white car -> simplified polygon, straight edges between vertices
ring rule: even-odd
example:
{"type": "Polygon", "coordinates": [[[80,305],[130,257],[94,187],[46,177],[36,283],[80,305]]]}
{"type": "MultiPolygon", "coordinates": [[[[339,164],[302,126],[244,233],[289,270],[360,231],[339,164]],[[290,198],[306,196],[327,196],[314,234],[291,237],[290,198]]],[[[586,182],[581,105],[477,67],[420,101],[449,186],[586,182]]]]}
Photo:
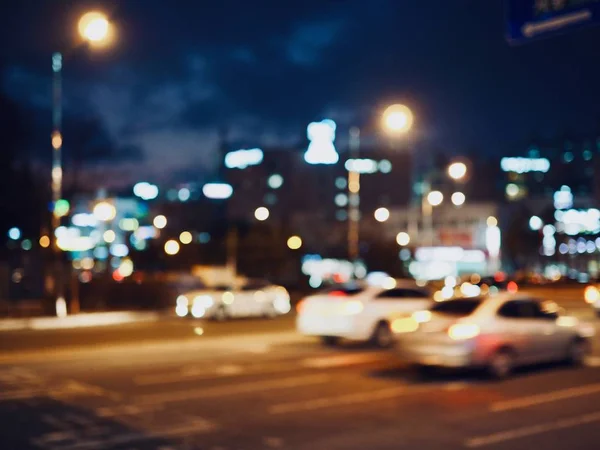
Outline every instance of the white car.
{"type": "Polygon", "coordinates": [[[289,292],[283,287],[259,281],[251,281],[238,288],[231,289],[226,286],[220,286],[189,291],[177,297],[175,312],[180,318],[190,315],[195,318],[208,318],[221,321],[231,318],[258,317],[267,317],[271,318],[286,314],[291,310],[289,292]]]}
{"type": "Polygon", "coordinates": [[[430,307],[432,302],[430,295],[426,290],[417,287],[412,283],[398,284],[394,287],[388,288],[351,283],[346,285],[335,286],[317,294],[306,298],[300,302],[297,308],[298,312],[296,322],[298,332],[304,335],[320,337],[323,343],[327,345],[334,345],[342,338],[357,341],[371,341],[381,347],[388,347],[393,343],[394,337],[391,331],[388,318],[395,313],[409,313],[430,307]]]}
{"type": "Polygon", "coordinates": [[[576,364],[581,364],[590,348],[590,340],[595,330],[590,324],[580,323],[578,319],[565,315],[554,302],[541,300],[526,294],[502,294],[491,297],[462,298],[438,303],[430,309],[417,312],[410,317],[400,317],[392,320],[392,328],[398,338],[397,349],[406,361],[420,367],[485,368],[493,377],[500,378],[507,376],[517,366],[564,360],[576,364]]]}

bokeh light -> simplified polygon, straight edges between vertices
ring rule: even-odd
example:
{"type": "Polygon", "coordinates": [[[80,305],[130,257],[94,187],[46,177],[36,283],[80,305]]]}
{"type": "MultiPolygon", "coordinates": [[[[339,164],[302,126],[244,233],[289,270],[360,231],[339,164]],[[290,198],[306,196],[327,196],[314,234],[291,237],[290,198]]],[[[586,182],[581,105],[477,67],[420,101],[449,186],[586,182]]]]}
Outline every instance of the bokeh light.
{"type": "Polygon", "coordinates": [[[267,220],[270,214],[269,210],[265,207],[260,207],[255,210],[255,218],[259,221],[263,221],[267,220]]]}
{"type": "Polygon", "coordinates": [[[298,236],[291,236],[287,241],[287,247],[293,250],[297,250],[301,248],[302,244],[302,239],[298,236]]]}
{"type": "Polygon", "coordinates": [[[98,203],[94,206],[93,213],[95,218],[100,221],[109,221],[114,219],[116,215],[116,208],[111,203],[104,201],[98,203]]]}
{"type": "Polygon", "coordinates": [[[451,199],[452,203],[456,206],[462,206],[465,202],[466,201],[466,197],[464,193],[460,192],[456,192],[452,194],[451,199]]]}
{"type": "Polygon", "coordinates": [[[410,242],[410,237],[408,233],[404,232],[401,232],[397,234],[396,238],[396,242],[401,246],[405,246],[409,244],[410,242]]]}
{"type": "Polygon", "coordinates": [[[437,191],[432,191],[427,195],[427,199],[428,203],[432,206],[439,206],[443,201],[444,196],[443,196],[442,192],[435,190],[437,191]]]}
{"type": "Polygon", "coordinates": [[[383,125],[385,130],[391,133],[398,134],[405,133],[411,129],[414,120],[413,115],[410,109],[404,105],[396,104],[388,107],[383,114],[383,125]]]}
{"type": "Polygon", "coordinates": [[[467,172],[467,165],[462,162],[454,162],[448,166],[448,174],[452,179],[457,180],[461,180],[466,176],[467,172]]]}
{"type": "Polygon", "coordinates": [[[89,12],[82,16],[78,24],[78,29],[82,38],[94,44],[100,44],[108,39],[110,30],[110,24],[106,16],[99,12],[89,12]]]}
{"type": "Polygon", "coordinates": [[[192,235],[189,231],[185,231],[181,233],[179,237],[180,242],[185,245],[190,244],[192,241],[192,235]]]}
{"type": "Polygon", "coordinates": [[[379,222],[384,222],[388,220],[390,216],[390,213],[388,209],[384,207],[382,207],[377,209],[374,213],[374,218],[379,222]]]}
{"type": "Polygon", "coordinates": [[[165,243],[164,248],[164,250],[167,255],[175,255],[179,252],[180,248],[180,247],[179,243],[175,240],[169,240],[165,243]]]}
{"type": "Polygon", "coordinates": [[[154,218],[153,223],[154,227],[156,227],[158,229],[163,229],[166,227],[167,223],[167,218],[163,215],[159,215],[154,218]]]}
{"type": "Polygon", "coordinates": [[[39,240],[39,245],[43,248],[48,248],[50,245],[50,240],[49,236],[45,235],[43,236],[41,236],[39,240]]]}

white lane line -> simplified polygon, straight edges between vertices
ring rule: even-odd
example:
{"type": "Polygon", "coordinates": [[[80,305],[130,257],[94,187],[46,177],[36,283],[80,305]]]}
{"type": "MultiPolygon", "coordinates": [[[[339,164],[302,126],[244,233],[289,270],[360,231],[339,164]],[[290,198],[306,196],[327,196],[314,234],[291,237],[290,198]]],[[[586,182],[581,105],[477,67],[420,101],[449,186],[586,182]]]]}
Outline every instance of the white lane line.
{"type": "Polygon", "coordinates": [[[313,368],[329,368],[346,366],[362,364],[383,359],[381,355],[373,353],[360,353],[358,354],[353,354],[334,356],[325,356],[321,357],[307,358],[301,361],[301,365],[304,367],[313,368]]]}
{"type": "Polygon", "coordinates": [[[588,424],[600,421],[600,412],[597,412],[588,414],[532,426],[523,427],[496,433],[485,436],[481,436],[468,439],[464,445],[469,448],[476,448],[500,443],[526,437],[564,429],[571,428],[576,426],[588,424]]]}
{"type": "Polygon", "coordinates": [[[431,387],[413,387],[401,386],[381,390],[342,395],[334,397],[328,397],[304,401],[276,404],[269,408],[269,413],[274,415],[315,410],[326,408],[356,404],[365,403],[372,401],[382,400],[400,397],[412,394],[421,393],[425,391],[431,390],[431,387]]]}
{"type": "Polygon", "coordinates": [[[492,412],[500,412],[526,408],[539,405],[593,394],[600,393],[600,383],[553,391],[541,394],[518,398],[513,400],[503,401],[497,402],[492,404],[489,409],[492,412]]]}
{"type": "Polygon", "coordinates": [[[196,399],[213,398],[260,392],[279,389],[285,389],[314,384],[324,383],[333,378],[329,375],[314,375],[310,376],[302,376],[271,380],[254,382],[230,384],[209,388],[161,393],[138,396],[135,403],[144,405],[155,404],[164,404],[191,400],[196,399]]]}
{"type": "Polygon", "coordinates": [[[305,358],[298,363],[294,361],[273,361],[258,365],[223,365],[210,369],[195,367],[184,368],[180,372],[134,376],[133,381],[136,385],[142,386],[179,383],[187,381],[234,377],[240,375],[247,375],[261,373],[272,373],[293,372],[300,368],[317,369],[324,369],[364,364],[383,360],[381,354],[368,353],[305,358]]]}

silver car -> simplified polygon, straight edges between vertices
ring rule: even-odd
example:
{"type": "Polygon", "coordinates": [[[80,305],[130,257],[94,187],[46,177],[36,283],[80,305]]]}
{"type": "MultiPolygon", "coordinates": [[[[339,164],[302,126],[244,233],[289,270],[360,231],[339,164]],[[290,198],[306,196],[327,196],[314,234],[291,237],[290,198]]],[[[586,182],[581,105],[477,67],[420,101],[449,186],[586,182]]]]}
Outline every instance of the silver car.
{"type": "Polygon", "coordinates": [[[562,360],[581,365],[590,349],[590,339],[594,333],[593,327],[565,314],[554,302],[541,300],[525,294],[502,294],[492,297],[462,298],[438,303],[428,310],[416,312],[410,317],[398,317],[392,320],[392,329],[398,339],[398,348],[404,359],[417,366],[425,367],[484,368],[495,378],[505,377],[517,366],[562,360]]]}

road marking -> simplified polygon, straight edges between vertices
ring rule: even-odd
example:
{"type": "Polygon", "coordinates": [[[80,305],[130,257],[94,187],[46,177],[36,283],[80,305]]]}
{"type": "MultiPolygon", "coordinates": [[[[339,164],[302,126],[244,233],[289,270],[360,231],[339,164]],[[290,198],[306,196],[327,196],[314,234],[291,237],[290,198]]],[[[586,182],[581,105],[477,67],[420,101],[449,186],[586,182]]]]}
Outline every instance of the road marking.
{"type": "Polygon", "coordinates": [[[278,389],[284,389],[327,382],[331,379],[331,375],[314,375],[310,376],[302,376],[271,380],[254,382],[230,384],[209,388],[161,393],[138,396],[135,403],[144,405],[153,404],[160,404],[186,401],[194,399],[211,398],[268,391],[278,389]]]}
{"type": "Polygon", "coordinates": [[[574,427],[576,426],[588,424],[600,421],[600,412],[597,412],[588,414],[538,425],[523,427],[496,433],[485,436],[481,436],[468,439],[464,445],[469,448],[476,448],[500,443],[521,438],[574,427]]]}
{"type": "Polygon", "coordinates": [[[325,356],[321,357],[307,358],[301,361],[302,366],[310,368],[329,368],[345,366],[356,365],[381,360],[382,358],[381,354],[371,353],[361,353],[357,354],[353,354],[334,356],[325,356]]]}
{"type": "Polygon", "coordinates": [[[250,365],[222,365],[211,369],[196,366],[183,368],[180,372],[134,376],[133,380],[136,385],[142,386],[179,383],[187,381],[230,377],[262,373],[271,373],[271,374],[296,371],[300,368],[317,369],[324,369],[356,365],[382,360],[382,354],[370,353],[364,353],[306,358],[298,362],[294,360],[290,361],[286,360],[270,361],[259,365],[255,363],[250,365]]]}
{"type": "Polygon", "coordinates": [[[304,401],[276,404],[269,408],[269,413],[274,415],[315,410],[333,407],[364,403],[372,401],[383,400],[405,396],[430,390],[430,387],[413,387],[402,386],[398,387],[390,388],[374,391],[362,392],[351,394],[347,394],[334,397],[328,397],[304,401]]]}
{"type": "Polygon", "coordinates": [[[587,385],[549,392],[541,394],[518,398],[513,400],[503,401],[493,403],[490,407],[490,412],[500,412],[525,408],[562,400],[579,397],[592,394],[600,393],[600,383],[587,385]]]}

